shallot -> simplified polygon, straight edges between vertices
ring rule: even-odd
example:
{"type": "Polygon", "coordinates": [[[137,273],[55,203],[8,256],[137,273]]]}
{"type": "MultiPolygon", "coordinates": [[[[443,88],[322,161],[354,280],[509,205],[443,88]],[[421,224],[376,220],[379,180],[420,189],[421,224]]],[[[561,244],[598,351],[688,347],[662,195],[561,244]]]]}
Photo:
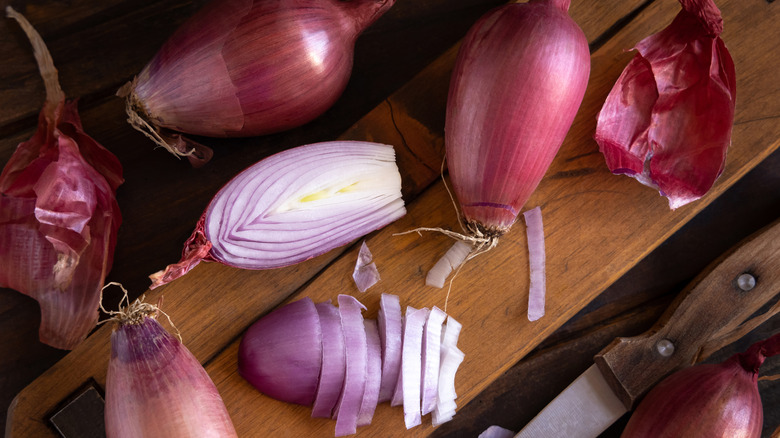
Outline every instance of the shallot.
{"type": "Polygon", "coordinates": [[[24,17],[9,6],[5,9],[8,15],[18,21],[30,40],[46,90],[46,100],[38,118],[38,127],[33,137],[19,145],[0,175],[0,286],[14,289],[37,300],[41,310],[39,337],[43,343],[62,349],[74,349],[96,325],[101,289],[112,265],[121,215],[115,195],[116,190],[123,181],[121,165],[116,157],[83,131],[75,101],[67,101],[58,81],[58,73],[42,38],[24,17]]]}
{"type": "Polygon", "coordinates": [[[446,157],[453,188],[460,207],[465,235],[458,237],[472,245],[470,257],[494,247],[499,237],[509,230],[526,202],[540,182],[562,144],[582,101],[590,74],[590,57],[587,39],[581,29],[568,15],[570,0],[533,0],[526,3],[511,3],[492,10],[478,20],[467,34],[457,56],[448,95],[445,126],[446,157]]]}
{"type": "Polygon", "coordinates": [[[215,195],[185,245],[181,261],[151,276],[153,289],[185,274],[203,260],[217,262],[244,269],[270,269],[296,264],[353,241],[402,217],[406,212],[401,194],[401,180],[392,146],[360,141],[333,141],[302,146],[281,152],[257,163],[236,176],[215,195]]]}
{"type": "Polygon", "coordinates": [[[178,156],[187,155],[192,162],[201,164],[210,158],[210,150],[187,139],[181,133],[218,137],[242,137],[269,134],[299,126],[319,116],[335,103],[345,88],[352,70],[354,45],[358,35],[394,5],[395,0],[279,0],[213,0],[178,29],[132,82],[124,86],[118,94],[126,99],[130,123],[158,144],[178,156]]]}
{"type": "Polygon", "coordinates": [[[727,150],[730,145],[736,98],[736,76],[734,63],[720,35],[723,29],[723,21],[719,10],[712,0],[680,0],[682,9],[672,23],[662,31],[639,42],[634,49],[638,52],[619,77],[599,114],[595,138],[610,170],[614,173],[628,175],[655,189],[668,198],[670,208],[674,209],[700,198],[707,193],[724,169],[727,150]]]}
{"type": "Polygon", "coordinates": [[[108,438],[132,438],[157,436],[171,438],[220,438],[237,437],[233,424],[220,395],[212,380],[196,358],[180,341],[165,330],[155,318],[160,311],[156,306],[136,300],[118,311],[109,312],[120,326],[111,333],[111,351],[106,380],[106,397],[105,412],[106,434],[108,438]]]}
{"type": "Polygon", "coordinates": [[[766,358],[780,354],[780,332],[768,339],[755,343],[745,352],[736,354],[720,364],[701,364],[675,372],[653,388],[641,402],[629,421],[621,436],[627,438],[670,438],[674,437],[707,438],[757,438],[761,436],[763,417],[763,409],[757,383],[760,367],[766,358]]]}
{"type": "Polygon", "coordinates": [[[329,302],[314,304],[309,297],[286,304],[254,323],[246,332],[239,346],[238,372],[262,393],[280,400],[307,405],[314,404],[312,416],[336,418],[335,435],[340,436],[354,434],[360,426],[369,425],[378,403],[389,401],[393,391],[397,392],[404,411],[405,424],[408,429],[421,423],[423,406],[431,414],[434,426],[448,420],[456,413],[455,373],[464,356],[456,346],[461,327],[459,323],[437,308],[432,311],[408,307],[402,333],[400,301],[397,296],[382,294],[379,320],[363,319],[365,307],[352,296],[338,295],[338,309],[329,302]]]}

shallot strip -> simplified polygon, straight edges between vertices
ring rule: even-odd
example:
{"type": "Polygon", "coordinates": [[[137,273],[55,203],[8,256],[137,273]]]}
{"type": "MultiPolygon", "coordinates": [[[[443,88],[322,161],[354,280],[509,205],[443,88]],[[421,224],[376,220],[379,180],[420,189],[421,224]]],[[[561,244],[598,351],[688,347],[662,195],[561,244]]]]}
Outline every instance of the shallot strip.
{"type": "Polygon", "coordinates": [[[407,307],[405,322],[402,357],[402,382],[404,419],[407,430],[421,424],[421,393],[423,328],[429,312],[428,308],[418,309],[407,307]]]}
{"type": "Polygon", "coordinates": [[[356,434],[358,417],[365,389],[367,369],[367,345],[366,334],[363,321],[362,311],[366,309],[357,299],[348,295],[339,295],[338,300],[340,317],[345,339],[346,363],[346,372],[344,384],[340,399],[338,403],[338,412],[336,420],[335,433],[336,437],[356,434]]]}
{"type": "Polygon", "coordinates": [[[402,338],[402,328],[403,320],[399,297],[396,295],[382,294],[380,301],[380,310],[378,316],[378,325],[382,350],[382,373],[379,400],[381,402],[391,401],[401,368],[402,338]]]}
{"type": "Polygon", "coordinates": [[[380,339],[376,320],[364,320],[367,345],[367,373],[364,393],[358,417],[357,426],[364,426],[370,425],[377,406],[381,381],[381,368],[382,368],[380,339]]]}
{"type": "Polygon", "coordinates": [[[322,333],[322,366],[312,412],[312,417],[331,418],[342,389],[345,377],[346,363],[344,337],[338,309],[328,300],[315,305],[320,321],[322,333]]]}
{"type": "Polygon", "coordinates": [[[470,243],[462,240],[457,240],[452,246],[436,263],[429,271],[426,277],[426,285],[439,288],[443,287],[446,279],[452,271],[456,269],[464,262],[471,252],[474,246],[470,243]]]}
{"type": "Polygon", "coordinates": [[[424,326],[424,334],[422,348],[422,360],[423,366],[421,380],[422,401],[421,414],[425,415],[433,411],[435,407],[438,396],[438,386],[441,356],[442,325],[447,316],[445,312],[435,306],[431,310],[424,326]]]}
{"type": "Polygon", "coordinates": [[[536,207],[523,213],[527,228],[527,237],[529,257],[530,279],[528,313],[528,320],[535,321],[542,317],[545,313],[546,276],[545,271],[545,256],[544,233],[541,211],[540,207],[536,207]]]}

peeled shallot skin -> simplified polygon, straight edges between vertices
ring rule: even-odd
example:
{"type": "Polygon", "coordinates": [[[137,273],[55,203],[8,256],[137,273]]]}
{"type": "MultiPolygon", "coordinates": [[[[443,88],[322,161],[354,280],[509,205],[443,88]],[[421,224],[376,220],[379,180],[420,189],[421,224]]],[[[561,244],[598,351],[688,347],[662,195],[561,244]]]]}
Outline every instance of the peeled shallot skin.
{"type": "Polygon", "coordinates": [[[448,97],[445,127],[445,144],[450,177],[466,221],[491,234],[500,234],[508,230],[545,173],[563,142],[583,98],[590,72],[590,56],[587,40],[581,29],[568,15],[569,1],[533,0],[527,3],[514,3],[499,7],[486,14],[469,31],[458,53],[448,97]]]}
{"type": "Polygon", "coordinates": [[[16,290],[35,299],[41,308],[40,341],[55,348],[70,350],[76,347],[95,326],[98,319],[98,308],[102,287],[112,263],[121,216],[114,192],[123,181],[121,164],[113,154],[84,132],[77,109],[76,101],[66,101],[57,78],[57,71],[41,37],[24,18],[8,6],[6,12],[18,21],[30,38],[46,88],[47,97],[39,116],[37,129],[32,138],[20,144],[0,174],[0,286],[16,290]]]}
{"type": "Polygon", "coordinates": [[[639,42],[635,48],[637,53],[618,79],[599,114],[595,138],[610,170],[614,173],[632,176],[644,184],[658,189],[669,201],[670,208],[675,209],[700,198],[708,192],[724,168],[727,150],[730,145],[736,98],[736,76],[734,63],[720,35],[723,28],[721,14],[712,0],[681,0],[682,9],[672,23],[662,31],[639,42]]]}
{"type": "Polygon", "coordinates": [[[108,438],[164,437],[169,438],[232,438],[237,436],[226,408],[213,382],[199,362],[179,340],[170,334],[153,318],[144,316],[141,322],[123,324],[111,334],[111,352],[106,381],[106,404],[105,408],[106,434],[108,438]]]}
{"type": "Polygon", "coordinates": [[[252,136],[277,132],[301,125],[320,115],[336,101],[346,86],[352,70],[354,44],[359,34],[394,4],[395,0],[214,0],[183,24],[164,45],[132,83],[128,98],[133,109],[152,125],[185,133],[216,137],[252,136]]]}

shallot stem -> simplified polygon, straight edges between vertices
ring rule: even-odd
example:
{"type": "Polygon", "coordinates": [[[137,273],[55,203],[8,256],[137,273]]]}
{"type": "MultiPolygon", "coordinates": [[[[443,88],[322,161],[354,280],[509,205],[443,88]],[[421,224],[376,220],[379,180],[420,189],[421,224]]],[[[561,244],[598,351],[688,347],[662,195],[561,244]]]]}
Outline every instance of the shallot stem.
{"type": "Polygon", "coordinates": [[[47,113],[53,120],[53,114],[58,104],[65,100],[65,95],[61,88],[58,78],[58,71],[55,66],[52,58],[41,36],[24,16],[15,11],[11,6],[6,6],[6,12],[7,16],[17,21],[27,36],[34,50],[34,56],[38,65],[40,74],[43,79],[46,91],[47,113]]]}

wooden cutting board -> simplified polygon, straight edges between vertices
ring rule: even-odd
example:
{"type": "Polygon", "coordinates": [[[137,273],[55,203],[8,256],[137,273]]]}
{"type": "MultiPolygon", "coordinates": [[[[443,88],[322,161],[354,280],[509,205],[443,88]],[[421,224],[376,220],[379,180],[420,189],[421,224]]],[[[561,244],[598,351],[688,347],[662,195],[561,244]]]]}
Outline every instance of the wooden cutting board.
{"type": "MultiPolygon", "coordinates": [[[[524,225],[517,224],[496,249],[469,262],[455,280],[446,311],[464,324],[459,346],[467,355],[457,377],[458,405],[464,405],[517,361],[780,145],[780,89],[773,77],[780,63],[771,57],[780,38],[780,8],[762,0],[725,0],[718,2],[726,24],[724,38],[736,63],[738,78],[738,102],[732,145],[724,173],[706,198],[672,212],[664,198],[630,178],[610,175],[592,137],[596,115],[607,93],[632,54],[623,52],[642,38],[667,26],[680,7],[673,1],[654,1],[618,33],[601,42],[593,53],[591,78],[584,102],[563,147],[527,207],[542,206],[545,224],[548,265],[547,315],[533,324],[525,319],[528,281],[524,225]]],[[[308,295],[316,302],[335,298],[338,293],[353,294],[367,306],[366,318],[375,317],[381,292],[398,294],[403,306],[444,306],[446,290],[424,286],[425,273],[452,242],[441,235],[393,235],[422,225],[458,229],[452,203],[438,177],[443,147],[442,128],[447,82],[456,51],[454,47],[347,131],[341,138],[379,141],[395,145],[409,203],[407,216],[367,238],[383,281],[362,295],[350,280],[358,246],[337,250],[294,267],[262,272],[243,271],[214,264],[202,264],[185,277],[146,295],[151,302],[164,295],[164,307],[183,335],[184,343],[205,365],[223,397],[240,436],[333,436],[334,421],[309,419],[310,409],[277,402],[258,393],[236,374],[236,349],[242,332],[249,324],[281,303],[308,295]]],[[[7,437],[52,436],[46,421],[63,400],[91,379],[103,386],[108,358],[110,327],[103,327],[19,394],[10,408],[7,437]]],[[[587,8],[589,2],[575,2],[570,12],[593,42],[615,22],[608,17],[622,17],[641,2],[612,2],[609,7],[587,8]]],[[[425,436],[431,432],[430,420],[407,432],[403,426],[402,409],[380,405],[372,425],[357,432],[365,436],[425,436]]]]}

